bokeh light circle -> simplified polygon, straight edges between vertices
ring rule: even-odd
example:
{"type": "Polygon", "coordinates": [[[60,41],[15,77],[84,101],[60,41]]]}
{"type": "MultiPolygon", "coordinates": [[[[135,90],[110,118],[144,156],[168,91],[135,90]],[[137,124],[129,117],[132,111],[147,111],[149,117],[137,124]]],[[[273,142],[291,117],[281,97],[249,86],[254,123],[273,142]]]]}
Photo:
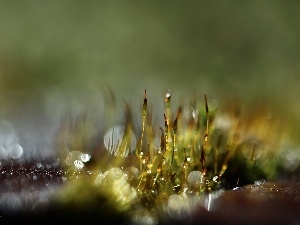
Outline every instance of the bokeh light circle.
{"type": "Polygon", "coordinates": [[[104,145],[108,152],[115,156],[119,156],[124,157],[128,156],[129,152],[134,150],[137,142],[136,139],[135,135],[132,130],[128,130],[127,132],[125,126],[121,125],[116,125],[108,129],[104,136],[104,145]]]}

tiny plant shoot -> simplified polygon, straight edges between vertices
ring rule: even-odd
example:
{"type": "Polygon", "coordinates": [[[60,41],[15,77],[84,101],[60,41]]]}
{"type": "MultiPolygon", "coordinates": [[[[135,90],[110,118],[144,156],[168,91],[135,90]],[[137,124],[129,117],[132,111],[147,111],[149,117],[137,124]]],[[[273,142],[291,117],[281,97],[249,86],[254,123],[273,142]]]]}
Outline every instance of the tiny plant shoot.
{"type": "MultiPolygon", "coordinates": [[[[149,104],[150,100],[147,96],[147,90],[144,90],[140,111],[141,123],[138,129],[134,126],[130,107],[126,107],[124,120],[122,124],[113,124],[100,139],[101,143],[95,149],[91,155],[86,153],[82,143],[86,143],[80,124],[86,122],[83,116],[76,120],[75,129],[68,130],[74,137],[75,145],[65,141],[65,129],[59,129],[56,142],[56,152],[62,163],[69,181],[74,183],[72,189],[83,185],[88,192],[82,202],[86,201],[97,193],[106,196],[113,207],[119,211],[126,212],[133,216],[146,215],[154,220],[166,211],[171,215],[173,211],[183,210],[191,206],[191,201],[197,199],[201,202],[202,196],[253,183],[258,180],[271,180],[277,178],[279,161],[277,151],[282,143],[281,135],[283,128],[275,118],[270,118],[264,107],[253,107],[245,112],[240,104],[222,105],[205,95],[198,99],[194,96],[187,105],[181,104],[173,111],[173,101],[171,92],[167,92],[164,97],[164,112],[162,116],[164,123],[157,127],[153,124],[153,111],[149,104]],[[70,146],[77,146],[77,151],[72,150],[70,146]],[[65,148],[70,148],[66,153],[65,148]]],[[[79,198],[75,193],[67,188],[62,188],[61,201],[72,201],[79,198]]]]}

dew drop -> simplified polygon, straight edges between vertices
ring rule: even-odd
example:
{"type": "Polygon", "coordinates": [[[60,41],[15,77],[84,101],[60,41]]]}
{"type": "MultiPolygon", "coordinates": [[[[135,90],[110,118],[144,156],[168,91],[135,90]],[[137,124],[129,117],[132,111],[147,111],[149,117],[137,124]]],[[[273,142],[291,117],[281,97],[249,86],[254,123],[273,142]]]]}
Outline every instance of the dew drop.
{"type": "Polygon", "coordinates": [[[252,139],[243,144],[242,149],[243,154],[247,159],[252,160],[257,160],[262,154],[262,148],[258,140],[252,139]]]}
{"type": "Polygon", "coordinates": [[[82,161],[78,160],[75,160],[74,163],[75,168],[78,170],[79,170],[83,169],[84,165],[82,161]]]}
{"type": "Polygon", "coordinates": [[[204,182],[204,178],[203,173],[202,173],[199,171],[192,171],[188,176],[188,182],[191,186],[195,188],[199,188],[204,182]]]}
{"type": "Polygon", "coordinates": [[[82,162],[88,162],[90,160],[91,156],[88,154],[82,154],[80,158],[82,162]]]}
{"type": "Polygon", "coordinates": [[[69,166],[75,166],[75,169],[82,169],[84,166],[84,162],[88,162],[91,157],[91,156],[85,153],[83,153],[80,151],[75,150],[70,152],[69,152],[66,158],[65,163],[69,166]]]}
{"type": "Polygon", "coordinates": [[[19,159],[22,156],[23,152],[23,148],[18,144],[10,144],[7,149],[7,150],[9,153],[11,157],[11,158],[15,159],[19,159]]]}
{"type": "Polygon", "coordinates": [[[168,209],[167,207],[168,213],[169,215],[174,218],[180,218],[186,214],[189,213],[189,204],[187,200],[182,197],[183,196],[176,194],[174,194],[170,196],[168,200],[168,209]]]}
{"type": "Polygon", "coordinates": [[[131,129],[128,133],[128,136],[125,136],[125,126],[121,125],[116,125],[108,129],[104,136],[104,144],[106,148],[109,152],[115,156],[120,156],[125,157],[128,155],[129,151],[133,151],[136,145],[136,138],[134,134],[131,129]]]}
{"type": "Polygon", "coordinates": [[[171,212],[173,213],[174,211],[177,212],[181,209],[181,207],[183,200],[182,196],[175,194],[174,194],[170,196],[168,200],[168,207],[169,213],[171,212]]]}

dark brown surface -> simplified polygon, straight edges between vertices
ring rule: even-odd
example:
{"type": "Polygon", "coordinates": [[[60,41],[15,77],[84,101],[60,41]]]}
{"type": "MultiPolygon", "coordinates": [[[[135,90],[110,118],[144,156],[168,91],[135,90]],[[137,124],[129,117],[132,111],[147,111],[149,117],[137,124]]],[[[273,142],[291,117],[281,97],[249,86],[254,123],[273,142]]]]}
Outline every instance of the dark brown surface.
{"type": "Polygon", "coordinates": [[[213,201],[210,211],[203,207],[198,207],[193,213],[191,217],[176,220],[172,220],[172,224],[226,224],[230,225],[241,224],[265,224],[300,225],[300,183],[267,183],[259,186],[250,185],[231,191],[226,191],[218,198],[213,201]]]}
{"type": "MultiPolygon", "coordinates": [[[[1,197],[1,206],[0,210],[2,219],[9,218],[9,219],[27,221],[32,223],[56,219],[60,221],[88,221],[89,223],[116,224],[132,224],[130,216],[126,213],[121,213],[115,210],[105,196],[94,196],[92,192],[88,199],[81,204],[75,206],[76,198],[65,204],[61,205],[57,202],[51,202],[51,196],[55,195],[55,188],[65,184],[62,178],[66,174],[59,169],[54,167],[49,171],[45,168],[37,168],[33,165],[17,169],[12,166],[1,169],[0,183],[1,197]],[[50,205],[41,210],[30,210],[32,206],[24,201],[30,193],[36,194],[44,190],[52,193],[48,195],[50,205]],[[15,197],[21,193],[23,197],[18,199],[25,209],[18,210],[12,205],[10,205],[12,211],[8,211],[7,205],[4,204],[2,197],[4,193],[11,193],[7,196],[15,197]]],[[[157,225],[180,224],[187,224],[191,225],[202,224],[265,224],[300,225],[300,182],[267,182],[261,181],[252,185],[248,185],[232,190],[226,190],[216,198],[212,198],[209,209],[205,204],[201,204],[186,214],[180,214],[176,217],[170,217],[167,212],[163,213],[160,217],[157,225]]]]}

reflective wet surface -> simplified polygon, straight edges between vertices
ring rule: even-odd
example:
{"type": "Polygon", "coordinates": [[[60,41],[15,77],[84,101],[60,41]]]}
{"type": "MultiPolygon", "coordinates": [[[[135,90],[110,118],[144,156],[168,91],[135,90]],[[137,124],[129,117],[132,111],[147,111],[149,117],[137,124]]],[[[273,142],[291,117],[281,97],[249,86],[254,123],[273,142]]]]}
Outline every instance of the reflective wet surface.
{"type": "Polygon", "coordinates": [[[9,165],[2,165],[0,186],[1,190],[0,201],[0,212],[2,217],[31,220],[42,218],[67,218],[71,220],[82,219],[87,221],[96,219],[108,223],[131,224],[227,224],[288,224],[293,225],[300,224],[300,182],[295,180],[271,182],[259,180],[251,184],[229,190],[221,190],[203,194],[198,194],[186,191],[180,194],[173,194],[163,203],[159,207],[159,211],[154,211],[135,201],[137,194],[130,184],[132,177],[129,169],[124,171],[118,168],[113,168],[105,173],[86,171],[63,171],[54,163],[43,164],[39,163],[24,166],[10,163],[9,165]],[[101,185],[105,188],[109,188],[112,182],[114,196],[97,191],[101,185]],[[87,184],[81,184],[81,189],[74,182],[80,182],[80,180],[85,181],[95,180],[93,188],[88,188],[87,184]],[[116,204],[120,204],[124,210],[116,210],[107,198],[115,198],[116,204]],[[57,201],[58,197],[70,195],[70,191],[73,199],[69,199],[67,204],[62,201],[57,201]],[[86,195],[83,187],[87,188],[86,195]],[[84,196],[85,200],[78,200],[84,196]],[[75,203],[80,202],[79,206],[75,203]]]}

